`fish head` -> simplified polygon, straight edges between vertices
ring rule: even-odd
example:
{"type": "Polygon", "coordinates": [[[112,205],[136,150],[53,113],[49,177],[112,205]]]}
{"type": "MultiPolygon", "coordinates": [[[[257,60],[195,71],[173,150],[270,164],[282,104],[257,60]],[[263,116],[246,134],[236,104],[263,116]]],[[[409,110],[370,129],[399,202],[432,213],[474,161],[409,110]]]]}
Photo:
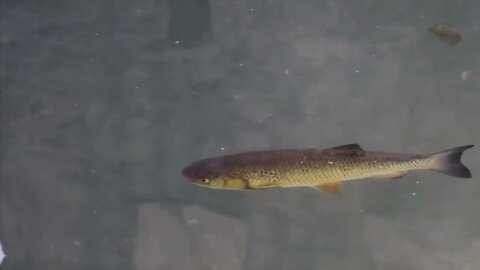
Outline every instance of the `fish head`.
{"type": "Polygon", "coordinates": [[[183,176],[193,183],[205,187],[219,189],[247,189],[247,182],[244,180],[230,175],[221,158],[212,158],[198,161],[184,168],[182,171],[183,176]]]}

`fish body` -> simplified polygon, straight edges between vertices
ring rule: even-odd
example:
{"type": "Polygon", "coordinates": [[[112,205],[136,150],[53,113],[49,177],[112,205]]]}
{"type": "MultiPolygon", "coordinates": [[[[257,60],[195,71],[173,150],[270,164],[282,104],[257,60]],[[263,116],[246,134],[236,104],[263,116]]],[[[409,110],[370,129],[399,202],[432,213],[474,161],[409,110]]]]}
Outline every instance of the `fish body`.
{"type": "Polygon", "coordinates": [[[349,144],[321,150],[315,149],[280,150],[248,152],[201,160],[190,165],[183,170],[183,175],[194,183],[207,187],[225,189],[259,189],[283,187],[314,187],[321,190],[333,193],[341,193],[340,182],[368,178],[382,178],[387,179],[404,177],[411,170],[432,170],[459,177],[471,177],[469,170],[460,163],[461,153],[474,145],[464,146],[444,151],[431,155],[425,155],[373,152],[366,151],[356,144],[349,144]]]}

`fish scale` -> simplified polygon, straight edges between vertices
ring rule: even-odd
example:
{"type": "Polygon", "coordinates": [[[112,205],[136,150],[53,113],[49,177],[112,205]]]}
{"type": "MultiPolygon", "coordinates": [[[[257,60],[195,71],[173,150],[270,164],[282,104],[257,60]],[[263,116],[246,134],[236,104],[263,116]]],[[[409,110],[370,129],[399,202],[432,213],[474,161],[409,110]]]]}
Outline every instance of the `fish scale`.
{"type": "MultiPolygon", "coordinates": [[[[381,154],[368,154],[368,157],[360,158],[326,158],[321,155],[313,160],[305,161],[305,157],[292,155],[291,157],[275,164],[275,161],[267,162],[264,165],[254,162],[258,165],[238,168],[239,172],[249,183],[251,187],[263,188],[277,186],[302,186],[309,185],[313,186],[331,182],[343,181],[371,176],[386,174],[402,170],[422,169],[428,167],[431,163],[427,157],[419,157],[408,160],[406,156],[391,157],[387,158],[381,154]]],[[[251,157],[253,162],[257,159],[251,157]]],[[[235,165],[231,169],[235,171],[235,165]]]]}

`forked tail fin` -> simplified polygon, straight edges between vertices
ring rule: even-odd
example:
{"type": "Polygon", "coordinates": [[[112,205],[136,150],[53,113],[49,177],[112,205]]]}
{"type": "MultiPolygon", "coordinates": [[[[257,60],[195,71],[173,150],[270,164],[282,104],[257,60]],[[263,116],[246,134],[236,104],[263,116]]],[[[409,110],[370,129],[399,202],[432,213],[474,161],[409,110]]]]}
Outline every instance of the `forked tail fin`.
{"type": "Polygon", "coordinates": [[[438,153],[433,154],[429,157],[433,160],[433,165],[431,169],[438,172],[449,175],[457,177],[467,178],[471,178],[471,174],[468,168],[461,163],[461,157],[464,151],[474,146],[475,145],[468,145],[446,150],[438,153]]]}

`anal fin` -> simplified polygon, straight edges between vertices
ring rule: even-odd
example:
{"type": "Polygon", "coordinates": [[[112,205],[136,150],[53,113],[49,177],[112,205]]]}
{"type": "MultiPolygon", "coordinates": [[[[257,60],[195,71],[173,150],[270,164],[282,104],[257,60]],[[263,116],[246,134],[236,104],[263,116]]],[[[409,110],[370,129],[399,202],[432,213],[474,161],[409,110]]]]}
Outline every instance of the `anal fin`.
{"type": "Polygon", "coordinates": [[[342,187],[340,182],[331,182],[333,183],[328,183],[315,186],[311,186],[314,188],[321,191],[337,195],[340,195],[342,192],[342,187]]]}
{"type": "Polygon", "coordinates": [[[390,173],[379,175],[377,175],[371,178],[380,179],[398,179],[403,177],[407,175],[408,171],[400,171],[398,172],[390,173]]]}

